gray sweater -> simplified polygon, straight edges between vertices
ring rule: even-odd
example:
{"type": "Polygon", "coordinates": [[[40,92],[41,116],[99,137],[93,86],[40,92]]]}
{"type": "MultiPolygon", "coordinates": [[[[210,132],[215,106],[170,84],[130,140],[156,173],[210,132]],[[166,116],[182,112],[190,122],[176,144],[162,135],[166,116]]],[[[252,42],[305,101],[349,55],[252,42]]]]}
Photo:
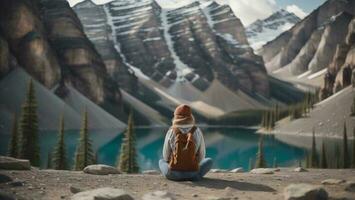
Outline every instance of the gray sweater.
{"type": "MultiPolygon", "coordinates": [[[[163,159],[168,162],[173,149],[175,149],[175,135],[172,128],[170,128],[167,133],[165,139],[163,149],[163,159]]],[[[194,136],[194,140],[196,145],[196,153],[198,153],[199,162],[205,158],[205,144],[202,132],[201,131],[199,128],[197,128],[193,136],[194,136]]],[[[190,126],[181,127],[179,128],[180,130],[183,134],[187,134],[192,127],[192,125],[188,125],[190,126]]]]}

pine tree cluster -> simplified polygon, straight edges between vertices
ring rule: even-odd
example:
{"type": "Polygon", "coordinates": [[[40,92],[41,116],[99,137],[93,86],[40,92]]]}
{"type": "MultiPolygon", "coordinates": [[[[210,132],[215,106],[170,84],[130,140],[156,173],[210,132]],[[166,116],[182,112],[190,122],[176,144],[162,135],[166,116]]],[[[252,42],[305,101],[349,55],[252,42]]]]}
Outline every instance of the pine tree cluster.
{"type": "Polygon", "coordinates": [[[347,132],[346,123],[344,123],[343,133],[342,150],[337,143],[334,148],[334,153],[331,151],[327,151],[327,146],[323,139],[320,154],[319,156],[317,152],[315,136],[315,132],[313,132],[311,152],[307,152],[305,160],[306,162],[306,167],[311,168],[334,168],[338,169],[343,168],[355,168],[355,128],[353,129],[353,133],[354,139],[352,145],[351,153],[350,155],[349,148],[347,132]]]}

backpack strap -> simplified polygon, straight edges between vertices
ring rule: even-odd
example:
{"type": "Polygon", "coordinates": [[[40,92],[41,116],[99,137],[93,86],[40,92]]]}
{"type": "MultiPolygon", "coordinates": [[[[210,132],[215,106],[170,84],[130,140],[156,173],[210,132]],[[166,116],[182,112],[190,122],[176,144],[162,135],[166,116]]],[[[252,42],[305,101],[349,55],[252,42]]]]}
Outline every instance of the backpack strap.
{"type": "Polygon", "coordinates": [[[198,127],[194,126],[190,129],[189,133],[191,133],[193,135],[197,129],[197,128],[198,127]]]}

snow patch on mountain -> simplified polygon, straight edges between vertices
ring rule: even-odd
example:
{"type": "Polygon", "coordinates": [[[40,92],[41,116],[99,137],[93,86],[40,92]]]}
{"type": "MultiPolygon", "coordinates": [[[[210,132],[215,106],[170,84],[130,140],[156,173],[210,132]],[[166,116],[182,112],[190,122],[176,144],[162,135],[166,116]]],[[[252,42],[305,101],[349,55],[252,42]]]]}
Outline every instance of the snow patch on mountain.
{"type": "Polygon", "coordinates": [[[174,45],[172,37],[169,31],[172,25],[172,24],[169,23],[168,18],[168,10],[163,10],[161,13],[162,26],[164,30],[164,37],[166,41],[168,48],[174,61],[174,63],[177,69],[177,76],[178,80],[183,80],[185,75],[193,71],[192,70],[192,69],[188,67],[185,63],[182,62],[180,58],[177,54],[174,48],[174,45]]]}
{"type": "MultiPolygon", "coordinates": [[[[120,22],[120,20],[126,19],[130,17],[131,16],[126,16],[112,17],[112,16],[108,7],[106,6],[108,5],[104,5],[104,10],[106,14],[107,18],[107,23],[111,26],[112,32],[112,36],[114,43],[114,47],[121,57],[124,64],[130,68],[138,78],[141,78],[149,80],[150,78],[143,73],[140,69],[132,65],[128,62],[126,57],[122,52],[121,47],[119,42],[117,42],[117,33],[116,29],[120,28],[122,27],[116,27],[115,24],[116,23],[120,22]]],[[[113,2],[116,3],[118,2],[113,2]]]]}
{"type": "Polygon", "coordinates": [[[253,49],[256,50],[260,48],[269,41],[273,40],[279,35],[284,32],[288,30],[301,20],[300,18],[293,13],[287,11],[282,9],[265,19],[256,21],[246,28],[246,33],[250,44],[253,49]]]}

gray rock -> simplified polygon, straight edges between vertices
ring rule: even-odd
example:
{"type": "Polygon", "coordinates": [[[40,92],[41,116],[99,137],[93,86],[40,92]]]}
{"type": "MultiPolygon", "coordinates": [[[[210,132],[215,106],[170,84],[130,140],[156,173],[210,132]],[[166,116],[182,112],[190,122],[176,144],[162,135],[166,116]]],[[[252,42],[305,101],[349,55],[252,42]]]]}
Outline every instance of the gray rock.
{"type": "Polygon", "coordinates": [[[173,200],[175,199],[173,194],[170,193],[166,191],[153,191],[155,192],[151,192],[146,194],[142,197],[142,200],[173,200]]]}
{"type": "Polygon", "coordinates": [[[96,164],[98,165],[90,165],[84,168],[83,172],[85,173],[99,175],[117,174],[121,173],[115,168],[111,166],[100,164],[96,164]]]}
{"type": "Polygon", "coordinates": [[[341,184],[345,182],[345,180],[337,179],[325,179],[327,180],[323,180],[321,183],[324,185],[336,185],[341,184]]]}
{"type": "Polygon", "coordinates": [[[258,168],[251,170],[250,173],[255,174],[274,174],[275,170],[276,169],[268,168],[258,168]]]}
{"type": "Polygon", "coordinates": [[[156,170],[146,170],[142,172],[142,174],[155,175],[156,175],[160,174],[160,172],[156,170]]]}
{"type": "Polygon", "coordinates": [[[322,187],[308,184],[291,184],[285,188],[284,193],[285,200],[327,200],[328,198],[328,194],[322,187]]]}
{"type": "Polygon", "coordinates": [[[17,180],[17,181],[8,182],[7,185],[14,187],[18,187],[23,186],[26,184],[24,183],[26,182],[22,181],[17,180]]]}
{"type": "Polygon", "coordinates": [[[350,181],[346,183],[346,185],[345,190],[349,192],[355,192],[355,181],[350,181]]]}
{"type": "Polygon", "coordinates": [[[223,169],[211,169],[210,172],[215,173],[222,173],[229,172],[227,170],[223,169]]]}
{"type": "Polygon", "coordinates": [[[83,191],[81,188],[73,186],[70,186],[70,189],[71,193],[75,194],[83,191]]]}
{"type": "Polygon", "coordinates": [[[124,190],[106,187],[104,188],[100,188],[77,193],[70,198],[73,200],[119,200],[134,200],[134,198],[124,191],[124,190]]]}
{"type": "Polygon", "coordinates": [[[30,170],[31,166],[30,167],[30,162],[27,160],[22,159],[18,159],[10,157],[0,156],[0,169],[7,170],[30,170]]]}
{"type": "Polygon", "coordinates": [[[230,170],[230,172],[235,173],[243,173],[244,172],[243,168],[236,168],[232,170],[230,170]]]}
{"type": "Polygon", "coordinates": [[[293,170],[295,172],[307,172],[309,171],[301,167],[298,167],[293,170]]]}

